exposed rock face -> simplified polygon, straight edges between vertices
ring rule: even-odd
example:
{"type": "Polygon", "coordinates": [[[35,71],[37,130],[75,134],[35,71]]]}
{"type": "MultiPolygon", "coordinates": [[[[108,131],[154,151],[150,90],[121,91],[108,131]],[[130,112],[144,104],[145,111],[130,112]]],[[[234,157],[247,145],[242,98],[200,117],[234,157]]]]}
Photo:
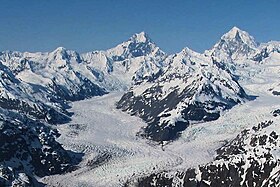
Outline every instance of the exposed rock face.
{"type": "Polygon", "coordinates": [[[234,139],[219,149],[217,151],[217,155],[214,161],[204,165],[199,166],[196,168],[190,168],[184,171],[179,171],[175,173],[164,172],[156,174],[153,174],[138,181],[131,181],[127,183],[127,187],[133,184],[137,186],[176,186],[199,187],[213,186],[214,187],[219,186],[223,187],[234,186],[232,187],[244,186],[248,187],[255,186],[280,186],[280,175],[279,170],[280,166],[279,147],[280,143],[279,134],[279,123],[274,123],[271,121],[266,121],[255,126],[251,129],[247,129],[243,131],[234,139]]]}
{"type": "Polygon", "coordinates": [[[37,183],[34,175],[41,177],[49,175],[62,173],[71,169],[75,162],[74,154],[63,149],[61,145],[54,139],[59,136],[57,131],[38,122],[32,121],[14,114],[14,118],[21,117],[17,119],[13,119],[9,118],[5,119],[1,116],[0,123],[0,153],[1,151],[0,160],[0,186],[33,186],[37,183]]]}
{"type": "Polygon", "coordinates": [[[109,50],[88,53],[81,55],[76,52],[60,47],[51,52],[43,53],[16,52],[6,51],[0,53],[0,165],[0,186],[31,186],[38,185],[34,176],[41,177],[56,174],[60,174],[71,169],[76,163],[76,156],[72,158],[74,154],[63,149],[61,145],[55,140],[60,134],[49,125],[65,123],[70,120],[71,113],[66,111],[70,107],[67,102],[80,100],[95,96],[103,95],[113,90],[124,90],[131,85],[143,80],[148,79],[164,66],[160,62],[167,57],[151,40],[144,32],[134,35],[127,41],[109,50]]]}
{"type": "Polygon", "coordinates": [[[166,64],[169,64],[167,68],[152,80],[145,80],[134,86],[125,94],[117,104],[117,107],[124,111],[128,111],[130,114],[139,116],[148,122],[148,126],[144,130],[142,134],[156,141],[166,141],[171,140],[177,137],[179,132],[185,129],[191,122],[202,122],[214,120],[220,117],[221,112],[232,107],[237,104],[247,100],[249,98],[242,88],[229,72],[222,69],[209,58],[185,48],[183,51],[177,54],[169,56],[166,60],[166,64]]]}

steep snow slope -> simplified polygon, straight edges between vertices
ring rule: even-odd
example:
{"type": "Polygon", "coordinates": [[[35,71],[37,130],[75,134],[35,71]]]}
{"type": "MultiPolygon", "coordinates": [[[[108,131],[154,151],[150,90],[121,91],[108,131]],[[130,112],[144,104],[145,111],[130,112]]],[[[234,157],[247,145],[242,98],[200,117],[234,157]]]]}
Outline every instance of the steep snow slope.
{"type": "Polygon", "coordinates": [[[27,115],[33,118],[45,120],[51,123],[55,123],[62,122],[69,119],[66,114],[67,114],[63,107],[64,102],[57,102],[56,97],[43,90],[38,86],[32,85],[22,82],[14,76],[10,69],[0,63],[0,107],[3,109],[14,110],[27,115]]]}
{"type": "Polygon", "coordinates": [[[17,78],[25,82],[36,85],[40,86],[44,89],[54,93],[63,99],[70,100],[77,100],[86,98],[92,96],[105,94],[105,90],[99,87],[93,83],[89,81],[89,79],[74,70],[73,67],[76,64],[81,63],[81,59],[78,53],[71,51],[65,49],[65,48],[60,47],[52,52],[48,53],[32,53],[8,52],[4,52],[0,57],[0,62],[10,68],[17,78]]]}
{"type": "Polygon", "coordinates": [[[154,42],[150,39],[146,33],[142,32],[132,36],[129,40],[120,44],[113,48],[106,51],[95,51],[87,53],[81,55],[76,52],[60,47],[51,52],[45,53],[34,53],[24,52],[26,53],[6,51],[0,53],[0,62],[7,66],[15,75],[19,79],[25,82],[36,85],[41,86],[46,90],[52,91],[63,99],[70,100],[79,100],[93,96],[105,94],[107,91],[118,90],[125,90],[133,84],[139,81],[150,78],[164,66],[163,61],[166,57],[165,53],[159,49],[154,42]]]}
{"type": "Polygon", "coordinates": [[[87,53],[81,55],[85,63],[80,64],[79,68],[81,73],[86,73],[87,77],[91,77],[93,81],[97,81],[99,85],[105,88],[109,91],[116,90],[126,90],[134,83],[147,79],[151,78],[156,73],[166,65],[162,62],[166,57],[165,53],[152,41],[146,33],[142,32],[141,33],[133,35],[129,40],[118,45],[117,46],[106,51],[95,51],[87,53]]]}
{"type": "Polygon", "coordinates": [[[213,62],[210,58],[186,48],[179,53],[170,56],[166,59],[167,67],[155,80],[142,82],[141,84],[135,85],[122,97],[117,106],[124,111],[128,111],[130,114],[139,116],[145,120],[149,125],[144,130],[144,136],[147,136],[157,141],[166,141],[171,140],[177,137],[179,132],[185,129],[189,124],[214,120],[220,117],[221,112],[231,108],[235,105],[243,102],[249,99],[249,98],[242,88],[229,72],[222,69],[213,62]]]}
{"type": "Polygon", "coordinates": [[[257,48],[259,44],[255,41],[253,37],[251,36],[246,32],[236,27],[233,27],[228,33],[224,34],[218,42],[213,47],[213,48],[204,53],[215,58],[215,60],[220,61],[225,61],[229,62],[237,60],[243,60],[247,58],[251,55],[258,51],[257,48]]]}

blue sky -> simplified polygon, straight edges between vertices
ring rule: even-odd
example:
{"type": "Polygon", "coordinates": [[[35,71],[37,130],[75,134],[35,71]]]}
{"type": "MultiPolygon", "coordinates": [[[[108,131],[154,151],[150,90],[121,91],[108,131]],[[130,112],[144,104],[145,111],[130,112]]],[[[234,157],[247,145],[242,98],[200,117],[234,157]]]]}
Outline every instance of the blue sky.
{"type": "Polygon", "coordinates": [[[200,52],[211,47],[222,35],[234,26],[236,26],[248,32],[255,37],[257,41],[263,42],[271,40],[280,40],[280,1],[274,0],[261,1],[259,0],[218,0],[142,0],[72,0],[0,0],[0,51],[5,50],[34,51],[50,51],[59,46],[63,46],[80,52],[84,52],[101,49],[108,49],[128,39],[132,34],[143,31],[147,32],[154,42],[166,52],[171,53],[180,51],[182,48],[187,47],[200,52]]]}

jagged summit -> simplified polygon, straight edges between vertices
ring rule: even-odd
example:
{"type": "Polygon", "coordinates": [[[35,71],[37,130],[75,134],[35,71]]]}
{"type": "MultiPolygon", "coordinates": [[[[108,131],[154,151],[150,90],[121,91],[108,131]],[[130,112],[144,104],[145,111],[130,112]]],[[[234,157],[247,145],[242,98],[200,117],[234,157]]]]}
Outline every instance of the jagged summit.
{"type": "Polygon", "coordinates": [[[48,53],[57,54],[68,54],[66,53],[71,54],[79,55],[78,52],[74,51],[75,50],[68,49],[64,47],[57,47],[56,49],[48,53]]]}
{"type": "Polygon", "coordinates": [[[129,40],[141,43],[151,42],[151,38],[149,36],[146,32],[143,31],[139,33],[135,33],[129,40]]]}
{"type": "Polygon", "coordinates": [[[67,49],[63,47],[59,46],[61,47],[57,47],[53,52],[55,52],[66,51],[67,49]]]}
{"type": "Polygon", "coordinates": [[[52,55],[54,55],[54,58],[57,58],[57,56],[63,57],[67,56],[67,49],[63,47],[59,47],[57,48],[53,51],[49,53],[52,55]]]}
{"type": "Polygon", "coordinates": [[[256,41],[255,43],[255,39],[247,32],[242,30],[235,26],[232,29],[221,37],[221,40],[237,40],[246,44],[251,47],[257,47],[258,45],[256,41]]]}
{"type": "Polygon", "coordinates": [[[186,55],[189,54],[193,54],[198,55],[199,53],[193,50],[188,47],[184,47],[186,48],[182,48],[184,49],[180,52],[178,53],[182,53],[186,55]]]}
{"type": "Polygon", "coordinates": [[[235,26],[233,28],[228,31],[228,32],[224,34],[224,36],[228,36],[234,38],[236,35],[237,34],[240,32],[246,32],[242,30],[235,26]]]}
{"type": "Polygon", "coordinates": [[[246,59],[257,51],[258,44],[250,34],[245,31],[242,30],[237,27],[233,27],[230,31],[224,34],[221,38],[214,46],[212,49],[205,51],[205,54],[214,58],[219,61],[232,61],[246,59]]]}
{"type": "Polygon", "coordinates": [[[166,54],[162,51],[156,45],[145,32],[141,32],[135,34],[126,41],[118,45],[117,46],[106,51],[108,57],[112,58],[115,61],[121,61],[128,58],[135,57],[151,55],[159,55],[161,56],[166,54]]]}

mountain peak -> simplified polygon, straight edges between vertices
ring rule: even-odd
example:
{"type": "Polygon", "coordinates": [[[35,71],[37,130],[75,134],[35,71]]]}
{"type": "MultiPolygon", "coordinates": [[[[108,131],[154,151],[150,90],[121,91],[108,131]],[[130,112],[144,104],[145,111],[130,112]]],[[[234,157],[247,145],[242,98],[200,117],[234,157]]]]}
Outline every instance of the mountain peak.
{"type": "Polygon", "coordinates": [[[64,53],[66,50],[66,48],[62,47],[58,47],[51,53],[64,53]]]}
{"type": "Polygon", "coordinates": [[[142,32],[134,34],[134,35],[129,39],[138,43],[143,43],[150,42],[151,40],[147,33],[146,34],[143,30],[142,32]]]}
{"type": "Polygon", "coordinates": [[[205,51],[205,54],[208,55],[213,56],[219,60],[225,61],[239,60],[248,58],[251,55],[255,53],[259,44],[255,42],[254,38],[245,31],[242,30],[235,26],[231,29],[231,30],[223,35],[220,40],[216,43],[212,49],[205,51]]]}
{"type": "Polygon", "coordinates": [[[251,47],[253,48],[257,47],[257,44],[254,39],[250,34],[245,31],[242,30],[235,26],[231,29],[231,30],[222,36],[221,39],[227,41],[236,40],[246,44],[251,47]]]}
{"type": "Polygon", "coordinates": [[[156,56],[163,56],[165,55],[163,51],[161,51],[145,32],[141,32],[135,34],[126,41],[118,45],[117,46],[106,51],[108,57],[113,59],[113,61],[121,61],[128,58],[151,55],[156,56]]]}
{"type": "Polygon", "coordinates": [[[235,26],[227,33],[231,35],[235,35],[239,32],[242,32],[242,30],[235,26]]]}

